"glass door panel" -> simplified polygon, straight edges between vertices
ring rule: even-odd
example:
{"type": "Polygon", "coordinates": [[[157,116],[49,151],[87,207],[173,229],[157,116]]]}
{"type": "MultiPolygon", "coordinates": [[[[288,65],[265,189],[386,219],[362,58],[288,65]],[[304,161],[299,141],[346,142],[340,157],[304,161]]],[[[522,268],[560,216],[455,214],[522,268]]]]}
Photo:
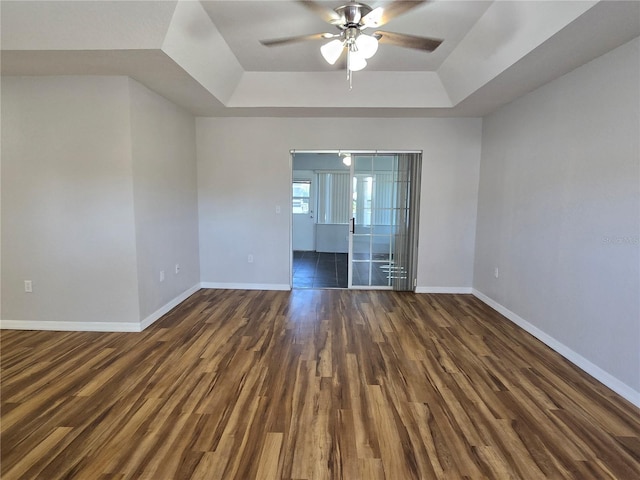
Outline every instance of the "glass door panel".
{"type": "Polygon", "coordinates": [[[350,287],[382,288],[390,290],[394,273],[393,256],[394,237],[396,233],[395,222],[398,216],[396,203],[397,159],[395,155],[380,156],[354,155],[352,167],[352,231],[350,235],[350,287]]]}

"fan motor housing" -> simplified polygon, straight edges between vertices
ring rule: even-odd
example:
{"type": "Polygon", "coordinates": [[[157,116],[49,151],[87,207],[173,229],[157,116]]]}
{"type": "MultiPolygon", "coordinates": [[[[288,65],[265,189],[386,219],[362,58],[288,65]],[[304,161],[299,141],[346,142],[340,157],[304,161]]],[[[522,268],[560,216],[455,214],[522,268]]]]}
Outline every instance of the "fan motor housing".
{"type": "Polygon", "coordinates": [[[335,9],[335,12],[339,14],[341,18],[341,23],[337,26],[342,29],[346,29],[350,27],[359,26],[362,18],[373,10],[367,5],[356,2],[350,2],[350,3],[340,6],[335,9]]]}

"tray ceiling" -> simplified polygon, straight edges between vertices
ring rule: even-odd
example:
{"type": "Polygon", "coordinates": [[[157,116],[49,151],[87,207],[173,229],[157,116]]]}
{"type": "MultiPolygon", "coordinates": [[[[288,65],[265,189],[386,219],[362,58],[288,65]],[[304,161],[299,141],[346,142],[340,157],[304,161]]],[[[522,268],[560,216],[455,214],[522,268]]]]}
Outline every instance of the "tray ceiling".
{"type": "MultiPolygon", "coordinates": [[[[353,90],[349,90],[344,71],[326,64],[320,54],[321,41],[267,48],[259,40],[335,30],[297,2],[280,0],[244,1],[27,1],[1,1],[2,75],[128,75],[197,115],[212,116],[480,116],[640,35],[640,1],[483,1],[437,0],[423,4],[384,26],[389,31],[441,38],[445,41],[433,54],[383,44],[365,70],[355,73],[353,90]]],[[[373,8],[390,2],[368,2],[373,8]]],[[[342,2],[321,2],[333,8],[342,2]]]]}

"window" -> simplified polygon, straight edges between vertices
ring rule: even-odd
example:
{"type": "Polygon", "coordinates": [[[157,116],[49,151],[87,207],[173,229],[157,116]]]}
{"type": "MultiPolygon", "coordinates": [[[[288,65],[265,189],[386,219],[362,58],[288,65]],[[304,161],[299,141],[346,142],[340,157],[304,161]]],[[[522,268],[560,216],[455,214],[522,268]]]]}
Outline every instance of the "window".
{"type": "Polygon", "coordinates": [[[347,224],[350,217],[350,207],[349,203],[350,189],[349,181],[350,179],[350,173],[346,172],[320,172],[318,175],[318,202],[317,206],[318,214],[318,223],[325,224],[347,224]]]}
{"type": "Polygon", "coordinates": [[[311,182],[307,180],[294,180],[292,185],[293,209],[293,214],[309,214],[309,203],[311,182]]]}

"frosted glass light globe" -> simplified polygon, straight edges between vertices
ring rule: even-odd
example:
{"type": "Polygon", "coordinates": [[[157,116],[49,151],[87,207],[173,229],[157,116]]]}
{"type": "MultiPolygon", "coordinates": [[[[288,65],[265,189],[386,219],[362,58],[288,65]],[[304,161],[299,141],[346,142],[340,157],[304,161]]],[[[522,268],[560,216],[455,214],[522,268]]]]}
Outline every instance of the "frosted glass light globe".
{"type": "Polygon", "coordinates": [[[355,42],[358,50],[358,52],[362,54],[363,58],[368,59],[372,57],[376,52],[378,48],[378,41],[375,37],[368,35],[364,34],[360,34],[357,38],[355,42]]]}
{"type": "Polygon", "coordinates": [[[347,66],[348,70],[355,72],[355,71],[359,71],[365,68],[367,64],[366,60],[359,51],[350,51],[348,57],[347,62],[347,66]]]}
{"type": "Polygon", "coordinates": [[[322,55],[327,62],[332,65],[335,64],[338,59],[341,55],[344,47],[342,40],[335,39],[322,46],[320,49],[322,55]]]}

